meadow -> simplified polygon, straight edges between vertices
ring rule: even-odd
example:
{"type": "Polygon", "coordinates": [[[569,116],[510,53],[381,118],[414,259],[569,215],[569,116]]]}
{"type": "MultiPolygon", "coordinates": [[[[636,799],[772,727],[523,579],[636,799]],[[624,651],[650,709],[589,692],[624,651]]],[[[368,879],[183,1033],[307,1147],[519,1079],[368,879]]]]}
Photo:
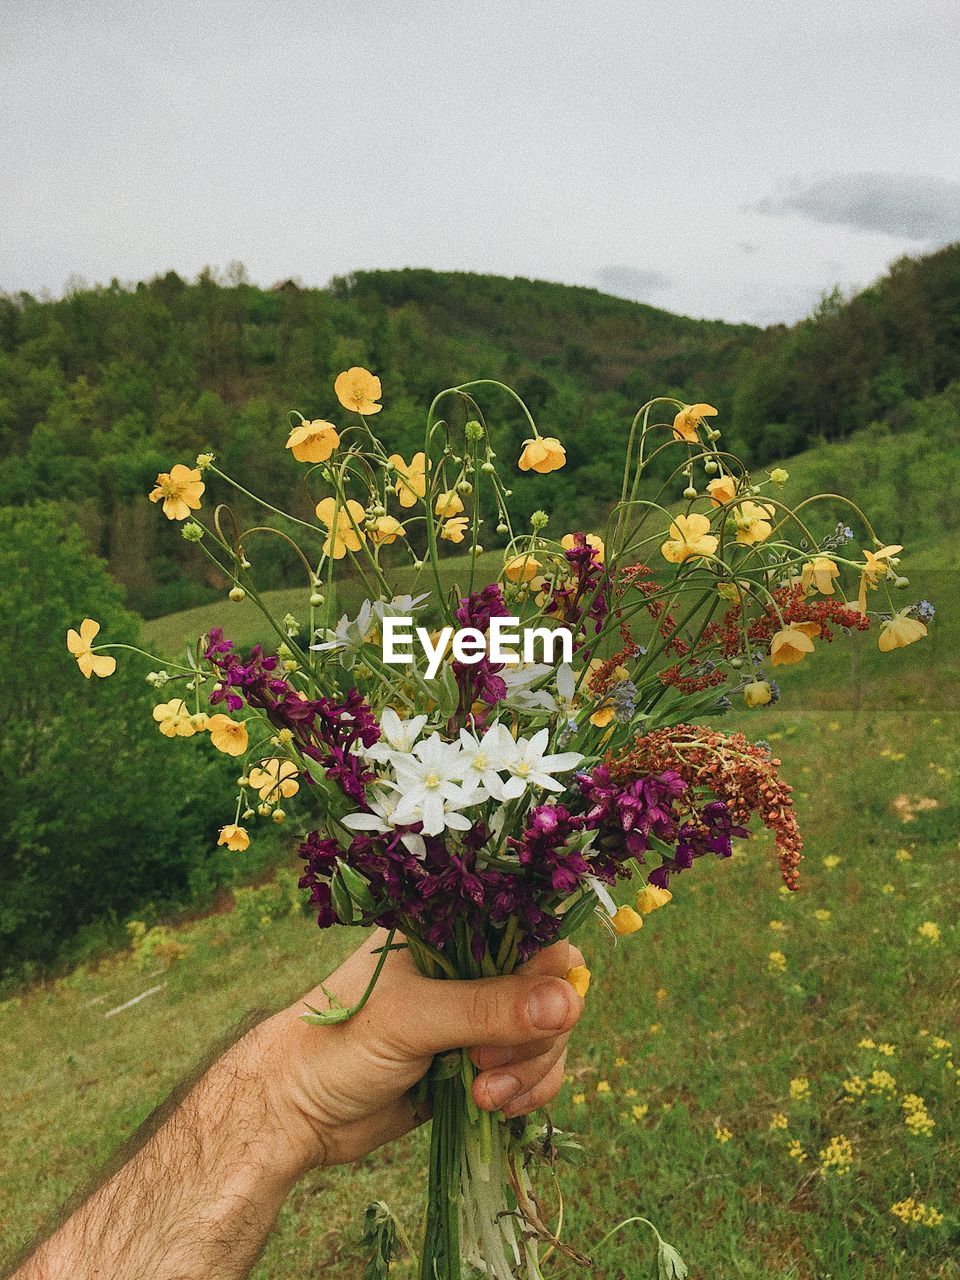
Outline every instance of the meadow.
{"type": "MultiPolygon", "coordinates": [[[[958,665],[949,630],[933,628],[929,644],[881,656],[867,637],[820,651],[821,663],[790,672],[779,705],[729,718],[770,742],[794,783],[807,843],[802,890],[782,891],[769,845],[762,837],[744,844],[731,861],[698,866],[675,883],[675,900],[614,950],[597,928],[582,941],[595,977],[553,1120],[584,1138],[582,1167],[562,1169],[566,1239],[588,1255],[609,1227],[637,1212],[649,1216],[687,1258],[694,1280],[873,1280],[960,1277],[960,1025],[960,843],[958,665]]],[[[236,892],[234,909],[141,934],[130,949],[0,1003],[0,1221],[5,1249],[12,1254],[139,1124],[184,1073],[251,1009],[270,1009],[294,998],[333,967],[358,938],[344,929],[322,934],[300,911],[291,871],[275,883],[236,892]]],[[[350,1280],[364,1272],[357,1242],[362,1210],[371,1199],[386,1199],[412,1234],[418,1227],[425,1136],[421,1132],[351,1168],[313,1172],[295,1188],[254,1276],[290,1280],[331,1272],[350,1280]]],[[[648,1274],[649,1244],[627,1226],[595,1255],[595,1274],[626,1279],[648,1274]]],[[[944,549],[929,547],[924,557],[945,605],[944,549]]],[[[577,1270],[555,1256],[551,1274],[565,1280],[577,1270]]],[[[399,1259],[396,1275],[412,1276],[409,1259],[399,1259]]]]}

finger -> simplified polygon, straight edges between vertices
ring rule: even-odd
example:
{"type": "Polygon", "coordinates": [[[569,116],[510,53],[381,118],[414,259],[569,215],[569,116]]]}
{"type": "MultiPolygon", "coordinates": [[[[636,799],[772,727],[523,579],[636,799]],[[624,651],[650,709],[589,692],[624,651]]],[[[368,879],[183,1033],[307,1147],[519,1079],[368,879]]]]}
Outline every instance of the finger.
{"type": "Polygon", "coordinates": [[[569,1033],[562,1036],[533,1041],[519,1046],[480,1046],[470,1050],[471,1061],[478,1070],[487,1070],[527,1061],[545,1054],[555,1045],[565,1046],[569,1038],[569,1033]]]}
{"type": "Polygon", "coordinates": [[[583,1001],[561,976],[518,974],[508,976],[464,981],[427,979],[412,975],[397,991],[392,1035],[404,1049],[417,1055],[482,1044],[519,1045],[569,1031],[583,1012],[583,1001]]]}
{"type": "Polygon", "coordinates": [[[583,964],[584,957],[578,948],[568,941],[562,940],[538,952],[516,970],[520,974],[554,974],[562,977],[572,968],[583,964]]]}
{"type": "Polygon", "coordinates": [[[515,1098],[503,1108],[504,1115],[507,1119],[520,1115],[525,1115],[551,1102],[558,1094],[563,1084],[563,1063],[559,1062],[548,1074],[527,1092],[515,1098]]]}
{"type": "Polygon", "coordinates": [[[548,1052],[520,1064],[513,1064],[509,1068],[479,1073],[472,1088],[474,1099],[481,1108],[492,1111],[504,1107],[514,1099],[525,1096],[547,1079],[558,1063],[562,1064],[566,1055],[565,1044],[556,1043],[548,1052]]]}

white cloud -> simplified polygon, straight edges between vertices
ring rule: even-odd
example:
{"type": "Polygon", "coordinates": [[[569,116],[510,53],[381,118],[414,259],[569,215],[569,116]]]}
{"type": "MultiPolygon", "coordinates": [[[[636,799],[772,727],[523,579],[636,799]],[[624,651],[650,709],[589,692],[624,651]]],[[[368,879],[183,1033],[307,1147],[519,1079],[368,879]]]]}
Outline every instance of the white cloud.
{"type": "Polygon", "coordinates": [[[942,243],[960,239],[960,183],[929,175],[909,175],[873,172],[825,175],[811,180],[794,179],[788,191],[775,197],[768,197],[751,206],[751,211],[776,216],[798,214],[821,224],[856,228],[911,240],[942,243]]]}

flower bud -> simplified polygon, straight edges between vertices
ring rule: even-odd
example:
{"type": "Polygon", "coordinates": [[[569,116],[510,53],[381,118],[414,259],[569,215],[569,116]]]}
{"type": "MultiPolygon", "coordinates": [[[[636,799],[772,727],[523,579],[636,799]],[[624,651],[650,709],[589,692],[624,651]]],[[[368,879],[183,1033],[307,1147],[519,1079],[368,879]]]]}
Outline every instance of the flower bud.
{"type": "Polygon", "coordinates": [[[770,480],[776,485],[781,486],[786,483],[789,477],[789,472],[783,468],[776,468],[770,471],[770,480]]]}
{"type": "Polygon", "coordinates": [[[549,516],[542,510],[538,509],[533,512],[530,518],[531,527],[536,532],[538,532],[546,527],[549,522],[549,516]]]}
{"type": "Polygon", "coordinates": [[[505,534],[509,531],[507,525],[501,521],[496,527],[496,532],[499,534],[505,534]]]}
{"type": "Polygon", "coordinates": [[[202,473],[211,465],[215,459],[215,454],[209,452],[197,455],[196,460],[196,466],[202,473]]]}
{"type": "Polygon", "coordinates": [[[285,811],[280,808],[276,808],[272,814],[272,818],[273,822],[279,825],[285,821],[286,816],[285,811]]]}
{"type": "Polygon", "coordinates": [[[717,462],[711,458],[708,458],[704,464],[704,469],[707,474],[714,474],[719,470],[717,462]]]}
{"type": "Polygon", "coordinates": [[[690,485],[683,492],[683,496],[685,499],[692,500],[698,496],[698,491],[694,486],[690,485]]]}
{"type": "Polygon", "coordinates": [[[749,708],[767,705],[772,701],[772,690],[770,684],[764,680],[757,680],[751,682],[744,687],[743,693],[745,705],[749,708]]]}
{"type": "Polygon", "coordinates": [[[481,555],[483,552],[483,547],[478,544],[472,549],[472,553],[477,556],[481,555]]]}
{"type": "Polygon", "coordinates": [[[185,541],[197,543],[201,541],[204,535],[205,531],[202,525],[195,521],[188,521],[181,530],[181,535],[185,541]]]}
{"type": "Polygon", "coordinates": [[[628,906],[621,906],[611,918],[611,924],[617,936],[626,936],[638,931],[643,926],[643,919],[634,909],[628,906]]]}
{"type": "Polygon", "coordinates": [[[465,424],[464,433],[467,440],[474,442],[478,442],[482,440],[484,435],[484,430],[482,425],[479,421],[471,419],[465,424]]]}
{"type": "Polygon", "coordinates": [[[250,562],[245,555],[240,559],[240,567],[244,570],[248,570],[252,567],[250,562]]]}
{"type": "Polygon", "coordinates": [[[481,471],[486,474],[494,474],[496,469],[494,464],[489,461],[486,462],[481,465],[481,471]]]}
{"type": "Polygon", "coordinates": [[[473,490],[473,484],[464,478],[456,486],[458,492],[466,496],[472,494],[473,490]]]}
{"type": "Polygon", "coordinates": [[[282,745],[289,745],[293,740],[293,732],[288,728],[283,728],[276,734],[277,741],[282,745]]]}
{"type": "Polygon", "coordinates": [[[248,807],[242,812],[242,817],[244,820],[248,820],[254,817],[254,810],[248,807]]]}
{"type": "Polygon", "coordinates": [[[898,589],[904,589],[910,585],[909,578],[899,575],[894,579],[893,586],[898,589]]]}
{"type": "Polygon", "coordinates": [[[320,607],[324,602],[325,598],[321,592],[313,592],[309,598],[309,604],[313,607],[320,607]]]}
{"type": "Polygon", "coordinates": [[[244,600],[246,596],[245,590],[239,586],[234,586],[229,593],[229,599],[234,602],[240,602],[244,600]]]}
{"type": "Polygon", "coordinates": [[[258,813],[264,817],[270,816],[272,812],[272,807],[270,803],[264,800],[258,807],[258,813]]]}
{"type": "Polygon", "coordinates": [[[289,659],[283,662],[284,671],[291,673],[297,670],[299,665],[295,659],[289,659]]]}

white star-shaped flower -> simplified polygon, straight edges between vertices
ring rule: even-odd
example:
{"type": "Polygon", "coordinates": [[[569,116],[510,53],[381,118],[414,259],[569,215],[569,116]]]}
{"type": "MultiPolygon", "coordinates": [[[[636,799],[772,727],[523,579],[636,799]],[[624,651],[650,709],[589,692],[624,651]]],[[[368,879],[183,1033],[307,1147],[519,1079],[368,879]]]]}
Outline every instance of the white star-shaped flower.
{"type": "Polygon", "coordinates": [[[420,715],[404,720],[391,708],[387,707],[383,712],[380,722],[381,738],[365,752],[367,757],[379,762],[388,762],[393,753],[408,754],[412,751],[428,719],[427,715],[420,715]]]}

